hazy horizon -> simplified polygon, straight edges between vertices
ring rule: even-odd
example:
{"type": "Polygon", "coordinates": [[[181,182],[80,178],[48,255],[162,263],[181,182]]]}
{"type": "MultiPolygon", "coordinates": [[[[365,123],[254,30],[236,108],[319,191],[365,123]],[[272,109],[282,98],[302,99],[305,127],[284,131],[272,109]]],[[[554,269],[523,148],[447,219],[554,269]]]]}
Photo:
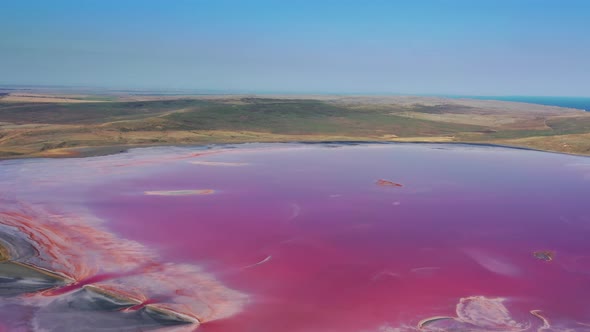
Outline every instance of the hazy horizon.
{"type": "Polygon", "coordinates": [[[340,96],[405,96],[428,97],[455,98],[483,98],[487,97],[494,98],[553,98],[576,99],[590,99],[590,95],[525,95],[505,94],[501,95],[495,94],[486,95],[466,94],[419,93],[379,92],[342,92],[320,91],[281,91],[227,90],[188,88],[147,88],[125,87],[86,86],[80,85],[76,86],[58,85],[44,85],[14,84],[0,83],[0,90],[8,91],[13,90],[21,91],[32,90],[36,92],[47,90],[55,92],[63,91],[67,91],[96,94],[104,94],[128,92],[135,93],[171,95],[187,95],[191,94],[214,95],[246,95],[250,94],[255,95],[286,95],[301,96],[310,95],[327,96],[331,95],[340,96]]]}
{"type": "Polygon", "coordinates": [[[378,94],[500,96],[543,96],[588,97],[587,75],[590,71],[590,45],[586,32],[590,30],[590,22],[584,17],[590,8],[587,1],[422,1],[408,2],[386,1],[334,1],[285,3],[280,1],[169,1],[83,2],[62,0],[49,2],[33,1],[5,3],[0,14],[0,85],[51,86],[139,90],[200,91],[300,94],[378,94]]]}

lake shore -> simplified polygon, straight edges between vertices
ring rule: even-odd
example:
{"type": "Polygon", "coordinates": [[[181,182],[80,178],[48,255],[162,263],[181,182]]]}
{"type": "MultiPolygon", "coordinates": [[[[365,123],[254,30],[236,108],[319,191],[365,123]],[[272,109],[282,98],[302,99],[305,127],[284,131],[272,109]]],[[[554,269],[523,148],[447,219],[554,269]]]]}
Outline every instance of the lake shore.
{"type": "Polygon", "coordinates": [[[590,157],[590,153],[572,153],[560,151],[547,150],[531,147],[502,144],[452,141],[426,140],[418,140],[414,141],[410,140],[390,141],[366,140],[329,140],[307,141],[272,141],[226,142],[203,144],[162,144],[140,145],[124,145],[89,147],[67,148],[54,150],[48,153],[40,153],[28,155],[0,156],[0,160],[30,159],[37,158],[85,158],[105,156],[123,153],[127,153],[130,150],[157,147],[211,147],[229,145],[254,144],[259,143],[308,144],[326,144],[347,145],[370,144],[438,144],[463,145],[485,147],[495,147],[511,149],[531,151],[590,157]]]}

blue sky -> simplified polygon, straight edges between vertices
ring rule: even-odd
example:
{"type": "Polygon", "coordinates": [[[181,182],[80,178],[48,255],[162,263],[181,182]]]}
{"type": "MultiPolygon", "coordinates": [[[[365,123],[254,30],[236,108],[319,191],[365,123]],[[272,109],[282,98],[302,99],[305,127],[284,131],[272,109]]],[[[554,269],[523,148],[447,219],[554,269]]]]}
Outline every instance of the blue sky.
{"type": "Polygon", "coordinates": [[[590,96],[590,1],[580,0],[427,0],[385,1],[312,0],[273,1],[251,0],[238,1],[216,0],[127,0],[57,0],[49,1],[5,0],[0,3],[0,84],[91,86],[113,88],[167,89],[195,89],[258,92],[447,94],[496,95],[555,95],[590,96]]]}

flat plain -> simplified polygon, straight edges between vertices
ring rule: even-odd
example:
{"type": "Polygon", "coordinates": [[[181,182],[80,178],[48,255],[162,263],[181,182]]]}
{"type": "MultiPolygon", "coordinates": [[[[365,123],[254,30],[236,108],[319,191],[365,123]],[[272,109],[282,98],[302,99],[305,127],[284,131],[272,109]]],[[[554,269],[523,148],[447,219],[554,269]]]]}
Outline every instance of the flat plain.
{"type": "Polygon", "coordinates": [[[157,95],[124,93],[110,94],[84,94],[68,92],[44,92],[10,91],[0,94],[0,158],[85,156],[118,152],[130,147],[166,145],[195,145],[221,143],[317,141],[453,142],[464,143],[494,144],[584,155],[590,155],[590,112],[574,109],[504,101],[408,96],[250,95],[157,95]]]}

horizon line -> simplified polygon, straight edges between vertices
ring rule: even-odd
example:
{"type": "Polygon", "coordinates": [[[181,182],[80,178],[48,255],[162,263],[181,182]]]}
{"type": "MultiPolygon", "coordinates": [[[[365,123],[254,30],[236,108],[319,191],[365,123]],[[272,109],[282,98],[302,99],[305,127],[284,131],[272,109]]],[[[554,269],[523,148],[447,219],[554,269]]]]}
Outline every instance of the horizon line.
{"type": "Polygon", "coordinates": [[[339,92],[321,91],[300,91],[292,90],[286,91],[274,90],[253,90],[231,89],[201,88],[150,88],[128,87],[114,87],[83,85],[37,84],[20,84],[0,83],[0,90],[50,89],[93,90],[102,90],[106,92],[142,92],[146,93],[151,92],[166,94],[173,94],[183,92],[188,94],[192,93],[202,95],[246,95],[250,94],[271,95],[343,95],[370,96],[413,96],[436,97],[469,98],[467,97],[535,97],[558,98],[590,98],[590,95],[586,96],[577,95],[519,94],[496,94],[448,93],[442,93],[438,92],[426,93],[394,92],[365,92],[343,91],[339,92]]]}

